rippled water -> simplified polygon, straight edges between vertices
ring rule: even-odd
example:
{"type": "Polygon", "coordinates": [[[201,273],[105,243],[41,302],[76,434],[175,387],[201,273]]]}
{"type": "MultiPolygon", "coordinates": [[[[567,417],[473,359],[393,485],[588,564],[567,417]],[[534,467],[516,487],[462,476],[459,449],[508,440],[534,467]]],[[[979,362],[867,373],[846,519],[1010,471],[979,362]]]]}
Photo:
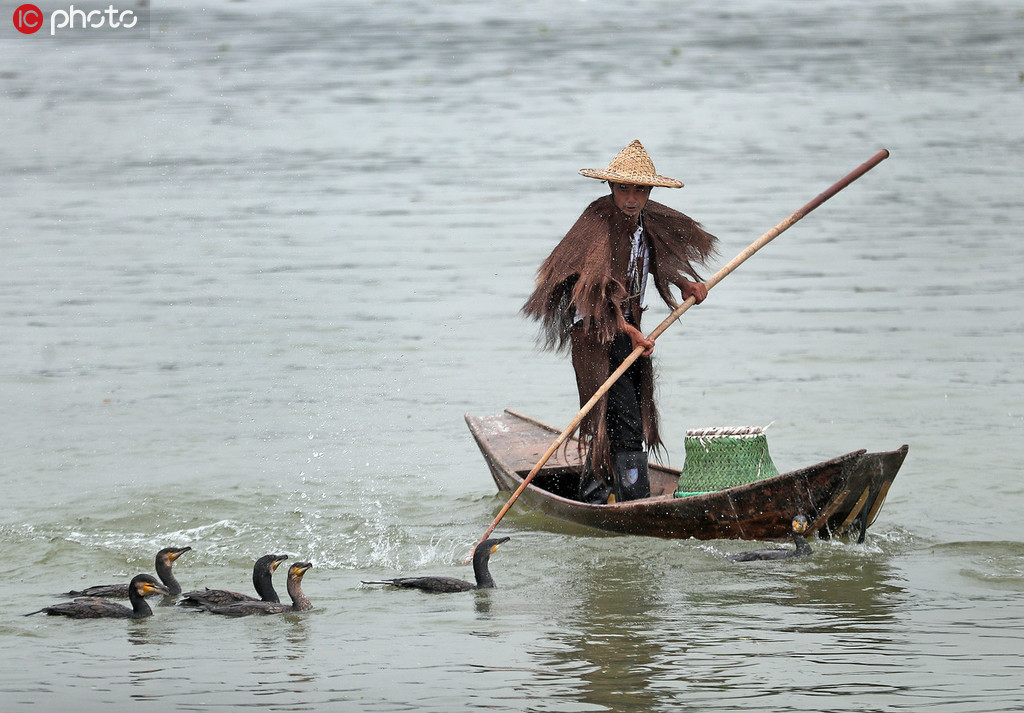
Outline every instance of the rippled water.
{"type": "Polygon", "coordinates": [[[690,8],[678,3],[307,3],[284,7],[264,1],[154,6],[151,41],[61,42],[40,37],[1,40],[0,321],[0,468],[6,504],[0,523],[5,561],[1,689],[5,710],[199,709],[261,706],[270,710],[860,710],[1019,711],[1024,587],[1022,247],[1024,16],[1016,3],[738,3],[690,8]],[[498,530],[513,537],[492,562],[498,590],[448,598],[364,588],[359,581],[399,572],[471,573],[458,563],[502,505],[461,417],[513,407],[561,427],[576,414],[572,372],[563,358],[535,351],[533,326],[517,317],[537,265],[600,187],[574,172],[604,163],[634,137],[646,143],[662,173],[684,179],[687,188],[654,196],[695,216],[721,238],[723,262],[883,146],[892,157],[767,247],[659,340],[660,397],[673,464],[681,465],[686,427],[767,424],[774,462],[786,470],[859,448],[890,449],[908,442],[911,452],[866,543],[820,542],[810,560],[735,566],[723,557],[747,544],[588,536],[514,510],[498,530]],[[308,615],[226,621],[165,608],[141,623],[20,617],[67,589],[147,572],[160,546],[192,545],[175,569],[183,585],[248,589],[252,558],[274,550],[315,562],[304,586],[317,608],[308,615]]]}

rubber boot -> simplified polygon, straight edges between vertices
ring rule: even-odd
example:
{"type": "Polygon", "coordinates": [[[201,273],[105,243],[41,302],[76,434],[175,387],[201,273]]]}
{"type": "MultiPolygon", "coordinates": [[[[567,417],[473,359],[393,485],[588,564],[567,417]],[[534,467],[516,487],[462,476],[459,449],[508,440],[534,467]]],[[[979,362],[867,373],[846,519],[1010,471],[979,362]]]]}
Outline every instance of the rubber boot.
{"type": "Polygon", "coordinates": [[[622,502],[650,497],[650,488],[648,472],[648,457],[646,451],[623,451],[614,454],[615,470],[615,496],[617,502],[622,502]]]}
{"type": "Polygon", "coordinates": [[[591,504],[606,504],[612,492],[610,488],[603,482],[598,480],[588,459],[584,465],[577,497],[579,501],[591,504]]]}

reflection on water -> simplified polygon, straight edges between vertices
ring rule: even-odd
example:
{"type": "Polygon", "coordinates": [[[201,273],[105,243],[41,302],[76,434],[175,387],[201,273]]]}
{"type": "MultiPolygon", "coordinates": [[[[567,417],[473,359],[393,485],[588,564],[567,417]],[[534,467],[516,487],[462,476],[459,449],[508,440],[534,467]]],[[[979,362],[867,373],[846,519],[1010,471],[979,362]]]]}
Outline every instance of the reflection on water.
{"type": "Polygon", "coordinates": [[[491,613],[491,601],[490,592],[485,590],[478,590],[473,592],[474,598],[474,607],[478,615],[480,615],[482,619],[487,619],[491,613]]]}
{"type": "Polygon", "coordinates": [[[893,615],[897,608],[904,603],[904,589],[898,584],[897,573],[882,556],[848,558],[841,553],[829,557],[824,553],[819,553],[812,567],[790,582],[791,589],[787,601],[791,606],[812,610],[824,619],[818,625],[823,632],[840,633],[846,631],[860,632],[883,631],[893,622],[893,615]]]}
{"type": "Polygon", "coordinates": [[[636,559],[614,556],[573,572],[574,606],[537,650],[545,682],[574,683],[559,695],[603,709],[656,709],[670,702],[693,704],[698,701],[716,710],[725,700],[742,707],[746,700],[761,699],[761,705],[784,707],[798,691],[839,696],[889,695],[900,686],[875,682],[858,672],[887,661],[898,662],[914,644],[912,636],[899,628],[899,612],[907,596],[886,556],[822,551],[805,560],[749,564],[732,563],[716,553],[714,557],[690,550],[683,561],[638,564],[636,559]]]}
{"type": "Polygon", "coordinates": [[[660,633],[648,631],[652,610],[657,606],[652,589],[625,572],[621,574],[605,570],[586,574],[576,580],[579,597],[574,616],[566,623],[571,634],[560,641],[568,649],[556,658],[563,659],[557,670],[564,671],[570,662],[578,667],[581,688],[577,691],[578,699],[615,710],[625,708],[649,711],[658,701],[650,687],[652,673],[663,656],[660,633]]]}
{"type": "MultiPolygon", "coordinates": [[[[279,615],[272,615],[282,620],[281,624],[265,628],[259,633],[267,635],[254,639],[253,648],[253,653],[256,658],[276,660],[282,658],[291,661],[304,661],[308,656],[310,651],[309,640],[310,633],[308,615],[304,613],[286,613],[279,615]]],[[[261,618],[256,615],[255,619],[261,618]]]]}
{"type": "Polygon", "coordinates": [[[151,618],[127,621],[127,643],[134,647],[142,647],[138,649],[130,649],[131,661],[137,661],[156,660],[159,656],[156,647],[167,642],[170,637],[163,627],[155,626],[151,618]]]}

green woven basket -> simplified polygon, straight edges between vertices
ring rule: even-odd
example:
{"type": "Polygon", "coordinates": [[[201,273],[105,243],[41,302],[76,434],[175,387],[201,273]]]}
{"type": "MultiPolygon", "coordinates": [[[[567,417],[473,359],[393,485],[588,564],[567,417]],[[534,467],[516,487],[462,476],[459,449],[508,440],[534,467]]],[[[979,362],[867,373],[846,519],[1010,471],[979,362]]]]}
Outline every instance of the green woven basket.
{"type": "Polygon", "coordinates": [[[755,482],[779,474],[770,456],[766,437],[761,427],[741,427],[737,428],[707,428],[687,431],[685,442],[685,461],[675,495],[681,497],[712,492],[755,482]]]}

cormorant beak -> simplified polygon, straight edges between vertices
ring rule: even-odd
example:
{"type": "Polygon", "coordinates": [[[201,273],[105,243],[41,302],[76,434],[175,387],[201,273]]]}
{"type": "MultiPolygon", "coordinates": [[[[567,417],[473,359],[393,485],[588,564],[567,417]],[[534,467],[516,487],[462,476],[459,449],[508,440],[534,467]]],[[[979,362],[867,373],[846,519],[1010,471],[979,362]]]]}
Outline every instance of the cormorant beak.
{"type": "Polygon", "coordinates": [[[271,572],[275,572],[279,565],[288,559],[288,555],[278,555],[275,559],[271,564],[271,572]]]}
{"type": "Polygon", "coordinates": [[[298,576],[304,575],[307,571],[313,567],[312,563],[306,562],[300,562],[293,565],[292,564],[292,568],[298,576]]]}
{"type": "Polygon", "coordinates": [[[170,594],[166,587],[148,582],[144,582],[141,587],[143,595],[148,595],[154,593],[158,593],[166,596],[170,594]]]}
{"type": "Polygon", "coordinates": [[[169,561],[173,562],[185,553],[192,550],[192,547],[184,547],[170,553],[168,556],[169,561]]]}
{"type": "Polygon", "coordinates": [[[508,537],[504,537],[499,539],[491,546],[490,553],[492,554],[496,551],[501,544],[507,542],[512,538],[508,537]]]}

